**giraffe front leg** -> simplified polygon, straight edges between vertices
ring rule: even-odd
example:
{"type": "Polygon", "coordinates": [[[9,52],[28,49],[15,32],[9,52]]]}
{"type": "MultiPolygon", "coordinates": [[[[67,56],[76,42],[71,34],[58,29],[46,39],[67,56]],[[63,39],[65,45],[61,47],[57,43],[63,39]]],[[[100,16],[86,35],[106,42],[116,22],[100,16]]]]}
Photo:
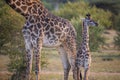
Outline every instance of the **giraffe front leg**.
{"type": "Polygon", "coordinates": [[[70,51],[69,53],[69,61],[72,69],[73,75],[73,79],[75,80],[79,80],[77,79],[78,75],[77,69],[78,71],[78,69],[75,63],[75,59],[77,58],[73,55],[72,56],[70,51]]]}
{"type": "MultiPolygon", "coordinates": [[[[35,68],[36,80],[39,80],[40,78],[41,63],[40,60],[41,56],[42,42],[38,42],[40,41],[40,39],[38,40],[37,38],[38,41],[35,42],[34,47],[34,52],[35,64],[35,68]]],[[[42,41],[43,40],[41,40],[41,41],[42,41]]]]}
{"type": "Polygon", "coordinates": [[[24,35],[25,43],[26,54],[25,59],[26,67],[26,71],[25,75],[26,73],[25,77],[26,79],[24,80],[30,80],[31,76],[30,76],[32,68],[32,62],[33,56],[33,52],[32,48],[33,50],[31,42],[30,40],[31,40],[29,35],[24,35]]]}
{"type": "Polygon", "coordinates": [[[73,75],[73,79],[76,80],[77,80],[77,73],[76,60],[76,43],[75,39],[71,38],[73,39],[70,38],[67,38],[67,42],[65,43],[66,47],[65,46],[67,53],[68,51],[68,56],[70,64],[72,69],[73,75]]]}
{"type": "Polygon", "coordinates": [[[85,68],[84,73],[84,80],[88,80],[89,73],[90,69],[91,57],[89,57],[89,58],[85,60],[84,70],[85,68]]]}
{"type": "Polygon", "coordinates": [[[61,57],[62,62],[64,70],[64,80],[68,80],[68,77],[71,66],[70,65],[67,54],[64,48],[62,47],[59,48],[59,53],[61,57]]]}

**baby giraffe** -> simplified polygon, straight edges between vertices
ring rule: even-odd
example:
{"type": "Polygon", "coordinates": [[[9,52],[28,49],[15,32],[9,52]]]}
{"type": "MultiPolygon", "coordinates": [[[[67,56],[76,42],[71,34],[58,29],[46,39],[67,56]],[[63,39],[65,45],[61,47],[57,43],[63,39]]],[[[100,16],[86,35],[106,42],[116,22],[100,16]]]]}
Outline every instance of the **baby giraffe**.
{"type": "Polygon", "coordinates": [[[84,80],[88,80],[88,78],[89,72],[88,74],[91,61],[91,58],[89,46],[89,26],[98,26],[98,23],[94,22],[90,17],[90,14],[87,14],[85,18],[84,20],[83,18],[82,27],[82,42],[79,48],[78,48],[76,60],[77,73],[78,77],[77,75],[77,80],[82,80],[81,68],[83,67],[84,69],[84,80]]]}

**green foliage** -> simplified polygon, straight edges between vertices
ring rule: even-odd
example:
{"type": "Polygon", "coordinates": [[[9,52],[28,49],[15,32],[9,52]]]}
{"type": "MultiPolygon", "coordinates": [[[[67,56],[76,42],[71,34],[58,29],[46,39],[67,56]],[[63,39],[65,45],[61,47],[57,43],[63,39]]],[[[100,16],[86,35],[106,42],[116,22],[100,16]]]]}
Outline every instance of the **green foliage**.
{"type": "Polygon", "coordinates": [[[114,20],[115,23],[113,24],[117,27],[114,28],[118,31],[120,31],[120,12],[118,16],[117,14],[115,17],[115,22],[114,20]]]}
{"type": "Polygon", "coordinates": [[[53,3],[54,2],[67,3],[69,1],[73,2],[74,1],[80,1],[78,0],[43,0],[41,1],[49,2],[53,3]]]}
{"type": "Polygon", "coordinates": [[[19,15],[12,10],[11,11],[10,7],[8,7],[2,0],[0,3],[0,54],[6,54],[7,52],[6,53],[7,49],[6,51],[7,47],[10,47],[6,45],[10,44],[8,43],[12,43],[11,42],[14,37],[11,36],[16,36],[14,35],[19,33],[17,33],[21,27],[19,27],[18,26],[19,23],[19,26],[21,26],[23,22],[23,20],[20,15],[19,15]]]}
{"type": "Polygon", "coordinates": [[[53,4],[48,1],[49,0],[45,1],[47,0],[42,0],[43,3],[48,10],[53,10],[54,6],[55,5],[51,5],[53,4]]]}
{"type": "Polygon", "coordinates": [[[95,5],[99,8],[101,8],[105,10],[108,10],[115,14],[118,14],[120,11],[120,1],[116,0],[112,1],[114,0],[110,1],[110,0],[109,1],[105,0],[100,0],[98,1],[91,1],[90,3],[95,5]]]}
{"type": "Polygon", "coordinates": [[[114,42],[116,46],[118,46],[119,49],[120,47],[120,41],[119,43],[120,39],[120,0],[108,0],[110,1],[106,0],[85,0],[90,2],[90,4],[95,5],[97,6],[95,7],[101,8],[105,10],[108,10],[112,12],[112,19],[111,17],[112,21],[112,26],[107,28],[111,29],[110,28],[114,29],[118,31],[118,35],[119,36],[115,37],[114,41],[115,40],[114,42]]]}
{"type": "Polygon", "coordinates": [[[94,5],[99,8],[106,10],[110,10],[108,11],[112,12],[112,19],[111,17],[112,20],[112,24],[113,22],[112,26],[108,27],[108,29],[116,29],[116,27],[117,27],[115,23],[116,23],[116,21],[117,17],[120,12],[120,0],[108,0],[110,1],[106,0],[89,0],[90,4],[90,5],[94,5]]]}
{"type": "Polygon", "coordinates": [[[94,19],[99,21],[100,25],[103,27],[107,27],[111,26],[112,22],[110,20],[111,15],[112,15],[109,11],[105,11],[101,9],[96,8],[95,6],[91,8],[88,3],[82,2],[78,2],[72,3],[70,2],[66,4],[60,8],[60,10],[55,12],[56,14],[67,19],[71,20],[72,18],[76,18],[85,16],[85,14],[90,13],[94,19]]]}
{"type": "Polygon", "coordinates": [[[21,55],[21,51],[19,50],[21,45],[22,44],[20,40],[21,40],[20,33],[21,31],[20,30],[23,24],[24,20],[22,17],[15,12],[9,7],[7,6],[3,0],[0,2],[0,33],[1,31],[0,36],[0,54],[5,54],[10,55],[10,61],[11,59],[10,68],[14,69],[18,69],[19,68],[16,68],[22,64],[21,61],[22,63],[22,58],[23,56],[21,55]],[[17,67],[16,66],[17,64],[17,67]]]}
{"type": "Polygon", "coordinates": [[[119,50],[120,48],[120,31],[117,36],[116,36],[114,40],[116,41],[114,42],[115,44],[118,48],[119,50]]]}
{"type": "Polygon", "coordinates": [[[81,29],[82,31],[81,27],[82,25],[81,18],[84,18],[87,13],[90,13],[92,17],[95,21],[98,21],[99,25],[99,26],[95,28],[96,27],[90,27],[90,49],[93,51],[97,50],[101,44],[104,44],[104,39],[101,35],[105,28],[109,27],[110,25],[111,27],[112,22],[110,20],[112,14],[108,11],[105,11],[101,9],[96,8],[95,6],[91,7],[90,8],[89,4],[82,1],[80,2],[76,2],[72,3],[70,2],[61,7],[59,11],[56,11],[54,12],[55,14],[70,20],[76,29],[77,33],[78,42],[82,41],[81,40],[81,29]]]}
{"type": "Polygon", "coordinates": [[[115,29],[119,32],[116,34],[119,34],[115,37],[114,42],[117,47],[118,45],[118,49],[120,49],[120,14],[115,17],[116,18],[115,21],[116,19],[115,24],[116,28],[115,29]]]}

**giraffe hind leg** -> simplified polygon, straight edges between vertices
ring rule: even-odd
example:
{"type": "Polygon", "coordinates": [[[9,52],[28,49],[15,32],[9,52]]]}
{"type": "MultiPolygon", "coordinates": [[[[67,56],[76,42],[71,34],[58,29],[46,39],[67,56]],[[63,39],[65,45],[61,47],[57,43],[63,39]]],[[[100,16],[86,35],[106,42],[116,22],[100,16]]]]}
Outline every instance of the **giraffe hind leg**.
{"type": "Polygon", "coordinates": [[[72,69],[73,75],[73,79],[76,80],[77,80],[77,68],[75,64],[76,62],[76,43],[74,39],[72,39],[68,40],[70,39],[66,40],[69,42],[66,42],[66,49],[67,47],[69,61],[72,69]]]}
{"type": "Polygon", "coordinates": [[[62,62],[64,69],[64,80],[68,80],[68,77],[70,69],[70,65],[67,54],[64,48],[63,47],[59,47],[58,51],[59,49],[59,53],[61,57],[62,62]]]}

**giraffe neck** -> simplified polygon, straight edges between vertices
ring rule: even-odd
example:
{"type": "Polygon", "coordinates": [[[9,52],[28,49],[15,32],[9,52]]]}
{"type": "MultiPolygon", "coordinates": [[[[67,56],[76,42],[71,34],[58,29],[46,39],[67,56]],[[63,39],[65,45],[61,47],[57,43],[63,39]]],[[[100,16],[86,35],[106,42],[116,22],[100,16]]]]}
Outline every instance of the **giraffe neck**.
{"type": "Polygon", "coordinates": [[[6,0],[7,4],[11,6],[9,7],[11,7],[17,12],[24,16],[26,18],[28,18],[28,16],[33,15],[41,15],[42,13],[46,13],[44,12],[48,10],[43,6],[44,5],[40,2],[42,1],[36,0],[6,0]]]}
{"type": "Polygon", "coordinates": [[[82,34],[82,47],[84,45],[87,50],[89,51],[89,26],[87,26],[83,21],[82,34]]]}

